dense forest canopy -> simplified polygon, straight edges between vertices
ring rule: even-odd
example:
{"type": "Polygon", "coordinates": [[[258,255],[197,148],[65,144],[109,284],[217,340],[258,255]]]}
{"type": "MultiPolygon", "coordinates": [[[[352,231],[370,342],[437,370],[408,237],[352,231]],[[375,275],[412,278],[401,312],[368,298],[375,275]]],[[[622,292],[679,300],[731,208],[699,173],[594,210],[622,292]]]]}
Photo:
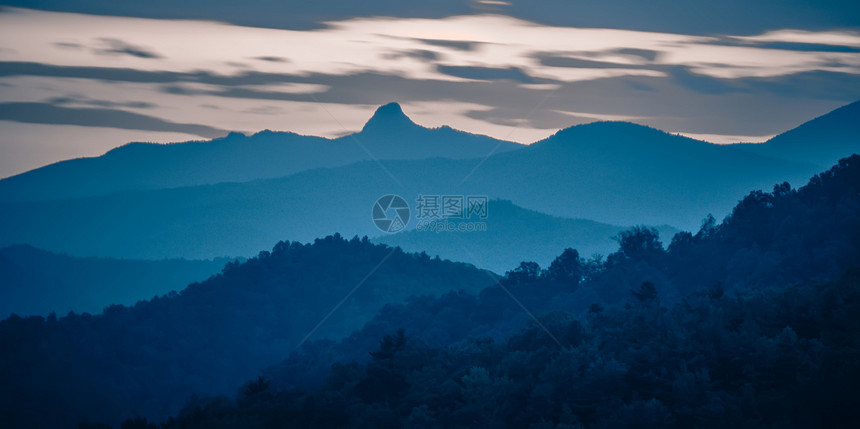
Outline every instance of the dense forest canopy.
{"type": "MultiPolygon", "coordinates": [[[[553,428],[774,428],[854,428],[860,420],[856,403],[860,390],[860,360],[857,356],[860,302],[860,272],[854,270],[836,282],[765,290],[732,296],[717,288],[694,293],[672,306],[664,306],[648,285],[634,291],[629,304],[605,309],[598,307],[579,317],[566,313],[547,313],[525,328],[501,341],[477,337],[445,348],[399,332],[384,336],[366,363],[334,364],[322,387],[313,391],[280,388],[264,376],[245,384],[234,399],[219,397],[191,399],[179,415],[164,422],[163,428],[368,427],[464,428],[468,427],[553,428]],[[552,339],[542,327],[554,333],[552,339]]],[[[139,419],[127,421],[123,428],[154,427],[139,419]]]]}
{"type": "Polygon", "coordinates": [[[130,413],[152,417],[173,414],[192,393],[231,392],[247,378],[285,357],[305,339],[339,338],[352,332],[373,316],[384,303],[397,303],[412,295],[432,295],[454,290],[479,290],[492,282],[486,273],[469,265],[433,259],[424,254],[411,254],[356,238],[348,241],[336,234],[309,244],[285,241],[245,262],[227,263],[222,273],[187,288],[129,306],[113,305],[97,315],[72,313],[64,317],[10,317],[0,323],[0,365],[4,370],[0,391],[0,415],[13,425],[57,427],[71,420],[88,419],[115,420],[130,413]],[[326,319],[322,320],[347,293],[349,297],[326,319]],[[352,294],[349,290],[361,284],[352,294]]]}

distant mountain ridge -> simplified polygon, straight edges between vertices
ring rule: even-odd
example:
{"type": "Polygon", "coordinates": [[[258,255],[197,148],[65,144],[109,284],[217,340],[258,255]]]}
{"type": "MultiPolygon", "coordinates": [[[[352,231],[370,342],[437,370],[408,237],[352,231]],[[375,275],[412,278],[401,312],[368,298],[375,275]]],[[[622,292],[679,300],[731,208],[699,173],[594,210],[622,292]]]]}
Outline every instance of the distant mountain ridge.
{"type": "Polygon", "coordinates": [[[79,258],[57,254],[24,245],[0,248],[0,319],[15,314],[20,316],[39,315],[45,316],[52,312],[65,316],[71,311],[79,313],[98,313],[112,304],[132,305],[140,300],[182,289],[192,282],[201,281],[218,272],[229,260],[225,258],[210,260],[183,260],[179,259],[150,261],[97,258],[79,258]]]}
{"type": "MultiPolygon", "coordinates": [[[[316,168],[331,168],[368,160],[412,160],[438,157],[456,159],[480,158],[521,148],[520,144],[456,130],[449,127],[426,128],[414,123],[396,102],[378,108],[360,131],[334,139],[265,130],[251,136],[235,133],[214,140],[167,144],[131,143],[116,148],[99,157],[74,159],[63,161],[0,180],[0,201],[34,201],[95,196],[134,190],[149,190],[277,178],[316,168]]],[[[841,158],[860,151],[860,101],[842,107],[776,136],[764,144],[731,144],[731,148],[793,163],[814,165],[817,170],[832,165],[841,158]]],[[[607,147],[582,140],[578,148],[608,152],[612,150],[628,151],[638,149],[630,145],[607,147]]],[[[618,130],[636,130],[638,125],[618,122],[618,130]]],[[[574,134],[582,125],[561,130],[557,135],[574,134]]],[[[675,149],[691,145],[692,139],[678,140],[675,149]]],[[[620,139],[629,142],[634,135],[620,139]]],[[[598,122],[583,126],[600,126],[598,122]]],[[[698,146],[711,145],[700,141],[698,146]]]]}
{"type": "Polygon", "coordinates": [[[330,168],[373,159],[389,160],[402,159],[407,160],[439,157],[456,159],[475,158],[521,148],[520,144],[455,130],[449,127],[426,128],[411,122],[398,103],[390,103],[377,109],[361,131],[334,139],[265,130],[251,136],[235,133],[214,140],[167,144],[131,143],[114,149],[99,157],[74,159],[60,162],[0,180],[0,201],[35,201],[94,196],[134,190],[147,190],[239,182],[281,177],[316,168],[330,168]]]}
{"type": "MultiPolygon", "coordinates": [[[[279,178],[140,191],[127,191],[90,197],[48,201],[0,202],[0,246],[22,243],[72,255],[159,259],[167,257],[202,259],[228,255],[249,256],[282,237],[305,242],[336,232],[349,236],[378,236],[380,232],[371,221],[370,209],[378,197],[389,194],[401,195],[414,208],[418,194],[478,195],[507,200],[520,207],[563,218],[586,219],[613,225],[666,225],[694,231],[708,213],[722,219],[749,189],[770,189],[777,183],[803,184],[820,169],[815,163],[784,160],[747,151],[744,147],[716,145],[625,122],[597,122],[568,128],[529,146],[477,158],[459,159],[436,157],[399,160],[378,158],[336,167],[310,169],[279,178]]],[[[378,142],[372,150],[387,155],[405,146],[418,146],[401,130],[412,130],[418,135],[444,136],[446,132],[463,138],[435,140],[444,151],[476,141],[473,137],[447,128],[429,130],[414,126],[397,105],[385,105],[355,137],[364,142],[378,142]]]]}
{"type": "MultiPolygon", "coordinates": [[[[502,274],[517,267],[521,261],[533,261],[545,268],[566,248],[575,246],[582,256],[588,258],[598,254],[605,256],[617,250],[618,242],[613,238],[629,227],[616,226],[588,220],[556,217],[520,207],[507,200],[493,200],[488,203],[488,219],[450,219],[449,222],[483,222],[486,226],[486,232],[445,232],[412,230],[378,237],[372,241],[402,248],[408,252],[425,252],[432,256],[438,255],[442,258],[469,263],[502,274]]],[[[668,243],[679,230],[666,225],[656,226],[663,241],[668,243]]]]}
{"type": "Polygon", "coordinates": [[[493,155],[485,159],[431,159],[367,161],[334,168],[309,170],[282,178],[146,191],[137,191],[66,200],[0,204],[0,245],[26,243],[43,248],[79,256],[118,256],[141,259],[175,257],[203,259],[227,254],[249,256],[281,236],[304,242],[336,232],[346,235],[375,236],[381,232],[371,222],[370,209],[379,196],[397,193],[414,207],[418,194],[459,195],[484,195],[494,199],[508,199],[518,206],[559,217],[586,219],[616,225],[665,224],[684,229],[696,229],[705,215],[724,216],[749,189],[770,189],[776,182],[804,183],[817,169],[812,165],[795,164],[722,146],[713,145],[634,124],[602,122],[567,128],[544,140],[518,150],[493,155]]]}
{"type": "Polygon", "coordinates": [[[840,159],[853,154],[860,154],[860,100],[834,110],[826,114],[804,123],[797,127],[774,137],[762,144],[751,144],[737,145],[745,150],[763,155],[799,162],[813,163],[823,167],[829,166],[835,163],[840,159]]]}

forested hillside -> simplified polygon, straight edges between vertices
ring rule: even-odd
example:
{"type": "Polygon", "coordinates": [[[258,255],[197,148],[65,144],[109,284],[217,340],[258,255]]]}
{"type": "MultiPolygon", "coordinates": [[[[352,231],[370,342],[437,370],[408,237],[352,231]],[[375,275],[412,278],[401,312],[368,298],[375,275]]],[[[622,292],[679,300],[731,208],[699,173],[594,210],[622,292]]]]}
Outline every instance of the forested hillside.
{"type": "Polygon", "coordinates": [[[604,260],[582,260],[573,249],[564,252],[546,270],[526,262],[480,294],[454,293],[385,307],[374,320],[342,342],[319,341],[308,345],[254,381],[247,383],[234,400],[221,397],[191,400],[178,416],[165,422],[165,428],[213,427],[222,424],[245,427],[298,426],[377,427],[530,427],[534,428],[701,427],[856,427],[860,414],[854,405],[860,396],[860,322],[855,316],[860,309],[860,156],[852,156],[797,191],[778,184],[772,193],[751,192],[720,225],[707,218],[698,234],[678,233],[666,252],[653,230],[638,227],[619,236],[620,250],[604,260]]]}
{"type": "MultiPolygon", "coordinates": [[[[626,427],[637,421],[647,426],[704,427],[832,427],[857,420],[853,404],[858,397],[858,264],[860,260],[860,156],[852,156],[797,190],[778,184],[771,193],[751,192],[721,224],[708,217],[696,234],[678,233],[665,249],[655,230],[641,226],[618,234],[619,250],[604,259],[583,259],[573,248],[563,252],[546,269],[526,261],[500,279],[474,268],[333,235],[312,244],[282,243],[248,262],[229,264],[222,274],[174,294],[129,307],[115,306],[96,316],[10,318],[0,323],[0,365],[7,370],[0,397],[1,410],[10,426],[49,427],[80,421],[118,423],[121,418],[138,416],[174,427],[387,426],[405,425],[455,427],[475,424],[516,427],[626,427]],[[246,385],[235,399],[228,399],[242,381],[264,376],[246,385]],[[281,364],[261,369],[288,356],[281,364]]],[[[142,419],[128,422],[126,428],[149,424],[142,419]]]]}
{"type": "Polygon", "coordinates": [[[0,323],[0,367],[4,368],[0,385],[0,427],[60,427],[88,419],[113,422],[130,413],[151,417],[166,416],[177,411],[190,394],[232,393],[247,378],[285,357],[306,339],[339,338],[362,326],[386,303],[402,302],[408,296],[441,294],[451,290],[477,290],[491,283],[487,274],[471,266],[411,254],[356,238],[348,241],[336,235],[307,244],[284,242],[243,263],[229,263],[219,275],[175,292],[129,306],[113,305],[100,314],[73,314],[63,317],[10,317],[0,323]]]}
{"type": "MultiPolygon", "coordinates": [[[[282,389],[263,376],[246,384],[235,399],[220,397],[191,400],[179,415],[164,422],[163,428],[263,427],[479,427],[551,429],[596,428],[854,428],[860,420],[860,410],[855,406],[860,395],[860,362],[857,358],[860,302],[860,273],[855,270],[833,283],[794,286],[733,296],[717,288],[694,293],[673,306],[664,306],[647,285],[633,292],[629,304],[605,309],[596,306],[586,314],[551,313],[501,341],[477,337],[445,348],[399,332],[384,337],[365,363],[335,364],[321,389],[310,392],[299,389],[282,389]]],[[[127,421],[125,427],[157,428],[139,419],[127,421]]]]}

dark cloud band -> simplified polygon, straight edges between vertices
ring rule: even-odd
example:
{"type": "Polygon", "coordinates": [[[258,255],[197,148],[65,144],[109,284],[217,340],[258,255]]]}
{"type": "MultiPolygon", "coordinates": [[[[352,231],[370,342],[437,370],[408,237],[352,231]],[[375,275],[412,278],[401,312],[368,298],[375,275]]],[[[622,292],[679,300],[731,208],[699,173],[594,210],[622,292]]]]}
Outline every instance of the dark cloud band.
{"type": "Polygon", "coordinates": [[[226,131],[203,125],[174,123],[150,116],[120,110],[89,108],[67,108],[45,103],[0,103],[0,120],[42,124],[57,124],[102,127],[169,132],[178,132],[196,135],[207,138],[213,138],[226,135],[226,131]]]}

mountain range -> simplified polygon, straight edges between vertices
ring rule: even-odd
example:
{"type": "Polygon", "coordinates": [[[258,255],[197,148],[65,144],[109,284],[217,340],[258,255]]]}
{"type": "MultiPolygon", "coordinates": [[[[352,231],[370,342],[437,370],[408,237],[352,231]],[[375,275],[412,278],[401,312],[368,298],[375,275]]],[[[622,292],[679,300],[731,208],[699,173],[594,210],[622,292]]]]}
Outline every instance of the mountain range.
{"type": "MultiPolygon", "coordinates": [[[[244,262],[229,262],[219,274],[175,292],[128,306],[114,305],[95,315],[12,317],[0,321],[0,366],[5,370],[0,388],[0,423],[5,427],[153,427],[141,418],[165,421],[165,427],[344,427],[332,417],[346,414],[372,422],[359,427],[407,426],[427,403],[469,425],[483,412],[460,411],[475,396],[486,402],[479,410],[498,408],[497,394],[506,395],[503,404],[529,403],[509,409],[541,410],[546,400],[556,401],[546,413],[557,413],[571,396],[546,386],[580,387],[587,401],[574,403],[578,414],[585,417],[610,394],[621,399],[632,393],[661,398],[694,427],[697,413],[687,410],[686,395],[720,428],[728,403],[739,423],[759,414],[743,411],[752,402],[776,422],[782,419],[771,410],[806,400],[810,391],[833,396],[816,402],[816,412],[830,419],[836,399],[840,410],[855,404],[857,363],[858,264],[860,257],[860,156],[851,156],[797,190],[781,185],[772,192],[748,192],[723,222],[708,221],[696,234],[679,233],[665,249],[649,227],[624,232],[617,250],[600,261],[588,261],[566,250],[544,271],[526,264],[500,278],[467,264],[445,261],[356,238],[348,240],[334,234],[311,243],[281,242],[244,262]],[[589,379],[585,386],[559,381],[580,379],[584,370],[589,379]],[[408,406],[389,411],[408,398],[408,406]],[[314,414],[283,422],[296,414],[314,414]]],[[[651,412],[642,407],[621,424],[602,427],[633,427],[651,412]]],[[[841,415],[832,421],[855,421],[841,415]]]]}
{"type": "MultiPolygon", "coordinates": [[[[16,245],[0,249],[0,278],[4,282],[0,292],[0,318],[15,314],[22,316],[89,312],[95,314],[111,304],[131,305],[140,300],[182,289],[190,283],[204,280],[219,271],[230,259],[220,258],[201,260],[172,259],[168,260],[137,260],[71,256],[53,253],[26,245],[16,245]]],[[[502,274],[515,267],[522,261],[534,261],[545,267],[566,248],[575,245],[583,256],[607,255],[617,249],[617,235],[627,228],[588,220],[560,218],[525,209],[503,200],[492,200],[487,205],[492,215],[485,220],[486,230],[467,233],[408,230],[395,234],[377,236],[372,242],[399,247],[408,252],[425,252],[430,256],[470,263],[502,274]]],[[[669,226],[659,226],[658,230],[662,238],[667,242],[679,231],[669,226]]]]}
{"type": "MultiPolygon", "coordinates": [[[[227,154],[197,170],[207,173],[189,182],[154,183],[155,173],[147,185],[129,185],[122,175],[95,169],[89,178],[104,186],[98,189],[77,184],[74,175],[62,173],[60,165],[76,170],[86,163],[109,166],[111,157],[128,152],[126,165],[155,172],[170,161],[195,172],[197,162],[170,156],[171,151],[206,154],[244,145],[252,148],[277,134],[264,133],[249,137],[232,136],[211,142],[170,145],[133,145],[99,158],[57,164],[0,181],[4,201],[0,203],[0,245],[25,244],[72,255],[153,259],[184,257],[198,260],[226,255],[249,256],[281,239],[307,241],[336,232],[349,236],[380,236],[369,215],[376,198],[389,194],[401,195],[414,210],[418,195],[473,195],[508,200],[520,207],[558,217],[585,219],[613,225],[651,224],[695,230],[707,214],[723,217],[749,189],[768,189],[785,180],[797,186],[821,168],[804,157],[777,158],[749,151],[747,146],[716,145],[625,122],[600,122],[567,128],[525,147],[444,128],[426,129],[411,122],[395,103],[381,107],[360,133],[332,141],[289,134],[304,150],[271,152],[263,164],[237,162],[232,175],[210,166],[229,164],[227,154]],[[338,167],[315,164],[302,154],[335,152],[348,146],[353,137],[375,157],[338,167]],[[130,155],[137,149],[159,154],[160,164],[130,155]],[[270,165],[291,163],[295,158],[305,160],[279,172],[270,165]],[[286,172],[295,173],[274,179],[264,177],[286,172]]],[[[856,104],[795,129],[835,139],[831,146],[850,152],[856,149],[856,104]],[[833,122],[846,124],[835,135],[833,122]]],[[[760,152],[791,137],[792,131],[754,148],[760,152]]],[[[524,238],[509,230],[512,249],[524,238]]],[[[182,168],[174,167],[173,174],[181,176],[182,168]]]]}
{"type": "Polygon", "coordinates": [[[265,130],[251,136],[235,133],[209,141],[198,141],[172,144],[130,143],[114,149],[99,157],[74,159],[56,163],[8,178],[0,180],[0,201],[34,201],[93,196],[133,190],[149,190],[283,177],[305,170],[341,166],[365,160],[421,159],[439,157],[458,159],[483,157],[491,153],[500,153],[520,148],[520,144],[454,130],[446,126],[431,129],[419,126],[406,117],[397,103],[390,103],[379,108],[360,131],[334,139],[265,130]]]}

